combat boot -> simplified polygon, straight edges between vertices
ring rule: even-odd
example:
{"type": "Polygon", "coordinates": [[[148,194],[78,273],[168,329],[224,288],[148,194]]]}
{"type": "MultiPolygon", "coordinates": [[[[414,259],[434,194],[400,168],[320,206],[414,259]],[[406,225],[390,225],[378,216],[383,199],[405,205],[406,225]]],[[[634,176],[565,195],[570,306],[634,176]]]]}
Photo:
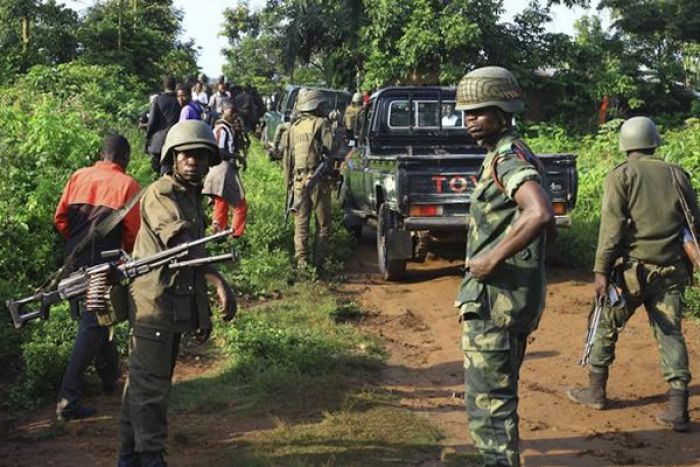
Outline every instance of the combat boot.
{"type": "Polygon", "coordinates": [[[606,396],[606,385],[608,377],[607,367],[604,372],[589,372],[589,387],[569,389],[567,392],[568,397],[573,401],[579,404],[598,410],[605,410],[607,401],[606,396]]]}
{"type": "Polygon", "coordinates": [[[141,462],[139,454],[134,451],[133,446],[128,446],[123,444],[120,446],[117,467],[141,467],[141,462]]]}
{"type": "Polygon", "coordinates": [[[167,467],[167,463],[165,462],[163,452],[161,451],[149,451],[147,452],[141,452],[140,455],[141,467],[167,467]]]}
{"type": "Polygon", "coordinates": [[[688,393],[687,389],[677,389],[671,388],[669,391],[669,401],[667,410],[661,412],[656,415],[656,419],[659,424],[669,427],[678,432],[683,432],[688,431],[689,427],[688,402],[688,393]]]}

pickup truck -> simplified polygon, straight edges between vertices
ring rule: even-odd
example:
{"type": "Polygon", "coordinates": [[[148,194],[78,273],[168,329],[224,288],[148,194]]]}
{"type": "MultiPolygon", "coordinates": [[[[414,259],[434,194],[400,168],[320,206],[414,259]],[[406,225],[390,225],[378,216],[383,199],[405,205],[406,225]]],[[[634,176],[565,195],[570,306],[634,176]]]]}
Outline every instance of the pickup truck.
{"type": "Polygon", "coordinates": [[[277,105],[264,114],[262,118],[261,133],[261,139],[265,148],[272,157],[272,145],[277,128],[281,123],[289,122],[300,89],[304,87],[308,89],[318,89],[323,93],[326,98],[327,104],[327,110],[330,112],[334,110],[338,111],[341,117],[351,100],[351,95],[348,91],[293,85],[289,85],[285,87],[284,92],[277,105]]]}
{"type": "MultiPolygon", "coordinates": [[[[408,260],[423,261],[429,249],[448,243],[465,245],[470,199],[486,151],[475,143],[463,126],[463,112],[455,110],[455,89],[446,87],[427,86],[423,87],[390,87],[375,92],[359,114],[357,141],[342,166],[341,204],[344,210],[344,225],[358,236],[364,223],[376,228],[378,264],[380,271],[386,280],[400,280],[404,274],[408,260]]],[[[572,154],[538,154],[546,172],[558,228],[572,224],[568,213],[575,207],[577,190],[576,156],[572,154]]]]}

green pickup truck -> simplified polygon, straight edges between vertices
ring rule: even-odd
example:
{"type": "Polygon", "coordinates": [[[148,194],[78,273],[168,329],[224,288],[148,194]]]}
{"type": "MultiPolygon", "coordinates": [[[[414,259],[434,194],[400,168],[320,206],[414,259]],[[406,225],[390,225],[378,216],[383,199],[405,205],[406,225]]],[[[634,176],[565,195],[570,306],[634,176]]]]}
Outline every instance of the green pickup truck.
{"type": "MultiPolygon", "coordinates": [[[[378,263],[381,272],[386,280],[400,280],[404,274],[408,260],[423,261],[429,249],[442,247],[446,243],[465,245],[470,199],[485,153],[471,138],[463,126],[463,112],[455,110],[455,88],[425,86],[421,87],[391,87],[376,91],[359,115],[356,145],[346,159],[342,169],[341,203],[344,209],[344,225],[358,235],[365,223],[376,228],[378,263]]],[[[577,190],[576,156],[572,154],[539,154],[546,171],[558,228],[572,224],[568,213],[575,207],[577,190]]]]}
{"type": "Polygon", "coordinates": [[[304,87],[308,89],[319,89],[324,95],[328,104],[326,109],[330,112],[334,110],[338,111],[342,122],[342,115],[349,104],[351,100],[351,94],[347,91],[323,88],[293,85],[289,85],[285,87],[284,92],[276,107],[271,109],[262,116],[261,135],[261,139],[265,148],[273,159],[273,142],[275,134],[279,125],[290,121],[290,117],[295,105],[299,90],[304,87]]]}

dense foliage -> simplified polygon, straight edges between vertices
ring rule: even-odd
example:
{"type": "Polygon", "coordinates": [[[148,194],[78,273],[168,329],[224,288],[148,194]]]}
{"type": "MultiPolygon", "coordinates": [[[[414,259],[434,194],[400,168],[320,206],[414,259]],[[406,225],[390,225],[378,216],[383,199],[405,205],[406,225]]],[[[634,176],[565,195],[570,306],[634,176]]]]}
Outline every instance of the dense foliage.
{"type": "Polygon", "coordinates": [[[347,0],[336,2],[316,0],[278,0],[269,2],[260,10],[254,12],[246,2],[227,10],[223,33],[229,40],[227,72],[236,80],[260,84],[270,91],[284,81],[370,90],[398,83],[437,84],[454,85],[466,71],[487,64],[503,65],[514,71],[534,102],[530,115],[539,120],[555,120],[585,131],[593,130],[598,122],[598,110],[605,99],[610,118],[640,113],[699,112],[700,104],[694,106],[689,87],[697,87],[700,56],[693,25],[697,25],[698,15],[690,0],[641,3],[629,0],[603,0],[598,6],[611,9],[615,19],[612,30],[604,31],[597,16],[579,19],[574,37],[547,32],[551,20],[550,3],[591,4],[587,1],[546,2],[535,0],[509,22],[502,21],[504,0],[347,0]]]}
{"type": "Polygon", "coordinates": [[[136,77],[151,89],[158,89],[163,73],[174,74],[182,79],[197,74],[196,58],[198,53],[192,41],[181,41],[178,36],[181,31],[182,13],[173,6],[172,0],[98,0],[80,16],[73,10],[53,0],[4,0],[0,5],[0,46],[3,52],[0,62],[0,84],[12,81],[17,74],[25,72],[34,65],[53,65],[70,62],[76,59],[88,65],[119,65],[123,73],[136,77]]]}

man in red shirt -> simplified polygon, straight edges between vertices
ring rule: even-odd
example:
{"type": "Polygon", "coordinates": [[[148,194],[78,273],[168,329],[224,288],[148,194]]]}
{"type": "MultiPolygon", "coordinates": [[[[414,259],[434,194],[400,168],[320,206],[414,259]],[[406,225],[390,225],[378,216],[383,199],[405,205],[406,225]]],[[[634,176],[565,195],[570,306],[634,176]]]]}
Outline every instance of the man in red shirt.
{"type": "MultiPolygon", "coordinates": [[[[109,135],[103,142],[102,159],[92,166],[78,170],[71,177],[65,187],[54,217],[54,222],[57,229],[66,240],[66,255],[70,254],[92,229],[112,212],[121,208],[140,191],[138,182],[124,173],[130,158],[130,145],[122,135],[109,135]]],[[[105,393],[111,393],[114,389],[120,373],[116,344],[110,335],[108,328],[100,327],[94,314],[86,312],[80,303],[81,317],[78,331],[67,369],[63,378],[57,406],[57,419],[64,421],[94,415],[96,409],[82,405],[83,375],[93,359],[105,393]]],[[[130,253],[140,226],[139,204],[132,208],[115,228],[102,238],[93,240],[73,260],[74,267],[90,266],[104,262],[100,255],[102,251],[121,248],[130,253]]]]}

